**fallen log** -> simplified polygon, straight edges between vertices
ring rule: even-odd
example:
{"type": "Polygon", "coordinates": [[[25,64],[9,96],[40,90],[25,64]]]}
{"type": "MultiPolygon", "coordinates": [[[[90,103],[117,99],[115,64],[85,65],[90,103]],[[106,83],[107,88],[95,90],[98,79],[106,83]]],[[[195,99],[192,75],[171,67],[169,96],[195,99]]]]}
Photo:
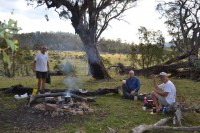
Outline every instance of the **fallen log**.
{"type": "MultiPolygon", "coordinates": [[[[191,62],[179,62],[181,63],[171,64],[163,64],[152,66],[144,69],[140,69],[134,70],[136,69],[132,68],[134,71],[136,75],[140,75],[147,76],[147,77],[151,75],[152,74],[158,74],[162,71],[164,71],[168,73],[172,73],[178,69],[180,68],[184,69],[182,68],[190,68],[194,67],[193,63],[191,62]]],[[[126,69],[125,67],[120,67],[118,68],[123,68],[123,70],[119,70],[125,74],[129,74],[127,73],[132,69],[130,68],[126,69]]]]}
{"type": "Polygon", "coordinates": [[[138,75],[150,76],[152,74],[158,74],[162,71],[164,71],[168,73],[171,73],[176,70],[180,68],[188,68],[193,67],[193,64],[190,62],[182,62],[180,63],[168,65],[158,65],[146,68],[146,69],[135,70],[135,73],[138,75]]]}
{"type": "Polygon", "coordinates": [[[179,61],[188,57],[191,55],[195,55],[196,52],[197,54],[200,47],[200,43],[199,43],[195,45],[191,50],[186,53],[183,54],[179,56],[177,56],[169,60],[162,64],[169,64],[173,63],[177,61],[179,61]]]}
{"type": "MultiPolygon", "coordinates": [[[[64,92],[60,92],[58,93],[54,93],[40,94],[33,94],[30,96],[29,105],[30,106],[31,106],[33,102],[37,100],[38,98],[51,97],[65,96],[68,95],[64,92]]],[[[91,102],[96,102],[96,99],[94,98],[82,97],[74,94],[70,94],[71,98],[72,98],[76,99],[80,101],[91,102]]]]}
{"type": "Polygon", "coordinates": [[[176,127],[162,126],[173,119],[169,117],[167,118],[165,118],[160,120],[156,123],[152,125],[148,125],[142,124],[144,125],[140,125],[130,130],[130,133],[142,133],[146,131],[150,131],[151,130],[156,131],[160,130],[158,131],[180,131],[189,132],[200,131],[200,126],[186,127],[176,127]]]}
{"type": "Polygon", "coordinates": [[[143,133],[145,131],[151,130],[155,127],[160,126],[165,124],[169,121],[173,119],[170,117],[167,118],[165,118],[160,120],[156,123],[153,125],[148,125],[142,124],[144,125],[139,125],[139,126],[132,129],[131,129],[130,133],[143,133]]]}
{"type": "MultiPolygon", "coordinates": [[[[104,95],[110,93],[112,93],[119,94],[119,90],[121,86],[117,87],[113,89],[105,88],[100,88],[94,91],[88,91],[84,89],[58,89],[60,88],[54,89],[46,89],[43,91],[51,93],[66,92],[68,91],[69,92],[72,94],[80,95],[85,96],[89,96],[104,95]]],[[[15,94],[22,95],[26,93],[29,95],[31,95],[34,88],[28,87],[23,87],[25,86],[18,84],[20,85],[14,85],[10,87],[6,88],[2,88],[0,89],[3,93],[10,94],[15,94]]]]}
{"type": "MultiPolygon", "coordinates": [[[[147,128],[149,129],[147,130],[160,131],[164,131],[162,130],[167,131],[172,131],[170,132],[175,131],[180,131],[189,132],[200,131],[200,126],[186,127],[177,127],[163,126],[151,126],[147,128]]],[[[131,132],[134,133],[143,133],[141,132],[131,132]]],[[[147,131],[146,129],[145,131],[147,131]]]]}

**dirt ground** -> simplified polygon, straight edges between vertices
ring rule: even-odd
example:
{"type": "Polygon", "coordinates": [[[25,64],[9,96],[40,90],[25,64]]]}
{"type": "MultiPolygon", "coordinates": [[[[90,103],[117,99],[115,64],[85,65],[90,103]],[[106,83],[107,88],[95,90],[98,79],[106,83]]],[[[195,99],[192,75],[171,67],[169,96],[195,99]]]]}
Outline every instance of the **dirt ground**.
{"type": "MultiPolygon", "coordinates": [[[[21,105],[21,106],[14,110],[5,112],[0,114],[0,129],[6,129],[6,127],[9,127],[9,133],[12,131],[16,133],[17,132],[27,132],[31,133],[37,131],[46,131],[54,129],[59,127],[65,123],[68,123],[70,119],[71,116],[57,116],[52,118],[50,115],[45,115],[44,112],[39,111],[32,108],[29,108],[25,105],[21,105]],[[14,129],[10,129],[11,127],[14,129]]],[[[7,132],[6,131],[2,131],[5,132],[7,132]]]]}

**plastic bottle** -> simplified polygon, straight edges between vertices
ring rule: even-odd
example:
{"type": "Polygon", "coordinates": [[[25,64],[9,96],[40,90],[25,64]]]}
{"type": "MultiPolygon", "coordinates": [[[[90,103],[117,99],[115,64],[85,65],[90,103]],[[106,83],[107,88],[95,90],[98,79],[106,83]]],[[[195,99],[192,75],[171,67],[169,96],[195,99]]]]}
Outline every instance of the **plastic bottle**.
{"type": "Polygon", "coordinates": [[[163,112],[163,114],[166,114],[167,113],[167,109],[164,105],[163,112]]]}
{"type": "Polygon", "coordinates": [[[37,94],[38,90],[37,88],[34,88],[32,92],[32,94],[37,94]]]}
{"type": "Polygon", "coordinates": [[[148,98],[144,97],[144,105],[146,108],[147,104],[147,99],[148,98]]]}

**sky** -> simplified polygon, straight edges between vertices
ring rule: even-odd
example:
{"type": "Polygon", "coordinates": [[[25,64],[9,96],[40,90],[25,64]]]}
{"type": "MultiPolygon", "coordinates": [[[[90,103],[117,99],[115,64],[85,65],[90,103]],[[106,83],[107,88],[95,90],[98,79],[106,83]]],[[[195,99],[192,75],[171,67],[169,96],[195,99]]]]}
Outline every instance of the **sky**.
{"type": "MultiPolygon", "coordinates": [[[[22,29],[19,33],[26,33],[39,31],[42,32],[65,32],[74,33],[74,30],[69,20],[64,20],[59,18],[58,14],[52,9],[47,9],[46,7],[42,7],[28,6],[26,0],[0,0],[0,21],[6,21],[10,18],[17,20],[18,24],[22,29]],[[49,16],[49,22],[45,18],[46,13],[49,16]],[[11,13],[13,10],[15,14],[11,15],[11,13]]],[[[155,10],[158,0],[140,0],[137,4],[137,6],[129,10],[124,13],[125,17],[124,18],[128,23],[121,21],[111,21],[110,26],[102,33],[101,37],[108,39],[112,39],[114,40],[121,39],[122,42],[132,43],[130,42],[139,43],[138,35],[138,29],[142,26],[146,27],[148,31],[149,30],[158,31],[156,30],[161,30],[166,40],[166,42],[171,40],[167,33],[167,29],[164,23],[165,19],[160,19],[160,14],[155,10]]]]}

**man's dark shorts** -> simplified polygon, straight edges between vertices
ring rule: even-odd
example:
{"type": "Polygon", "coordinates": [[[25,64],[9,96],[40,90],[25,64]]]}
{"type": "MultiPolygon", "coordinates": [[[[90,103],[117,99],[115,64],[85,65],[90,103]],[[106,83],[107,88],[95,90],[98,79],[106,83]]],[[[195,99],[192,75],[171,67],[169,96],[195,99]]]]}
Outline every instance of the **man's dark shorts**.
{"type": "Polygon", "coordinates": [[[45,79],[47,76],[47,72],[42,72],[36,71],[36,75],[37,79],[42,79],[40,78],[45,79]]]}

